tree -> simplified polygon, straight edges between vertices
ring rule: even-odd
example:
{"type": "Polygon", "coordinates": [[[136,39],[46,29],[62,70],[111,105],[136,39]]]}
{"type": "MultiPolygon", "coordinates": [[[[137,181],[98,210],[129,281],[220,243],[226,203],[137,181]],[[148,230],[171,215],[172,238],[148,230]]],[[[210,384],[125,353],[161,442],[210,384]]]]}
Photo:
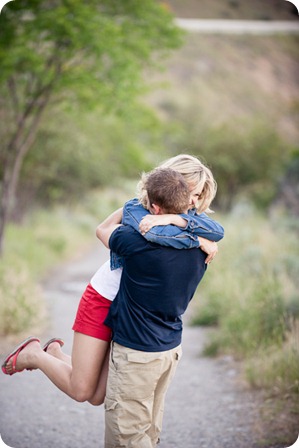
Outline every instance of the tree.
{"type": "Polygon", "coordinates": [[[0,255],[2,251],[4,230],[11,210],[13,206],[20,173],[24,159],[31,149],[37,135],[43,112],[57,101],[71,103],[79,100],[80,107],[101,104],[103,110],[118,111],[143,90],[143,68],[157,64],[171,50],[178,47],[181,42],[181,33],[175,25],[170,14],[165,7],[154,0],[68,0],[16,0],[5,5],[0,18],[0,63],[1,67],[0,80],[0,136],[2,144],[0,155],[1,168],[0,215],[0,255]]]}

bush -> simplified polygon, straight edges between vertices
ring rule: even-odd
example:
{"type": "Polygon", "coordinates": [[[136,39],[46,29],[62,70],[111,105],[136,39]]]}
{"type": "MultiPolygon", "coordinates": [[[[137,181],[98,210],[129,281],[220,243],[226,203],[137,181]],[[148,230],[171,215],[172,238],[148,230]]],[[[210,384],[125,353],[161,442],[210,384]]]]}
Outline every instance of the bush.
{"type": "Polygon", "coordinates": [[[61,207],[45,210],[37,210],[33,213],[28,214],[22,225],[10,224],[7,230],[5,245],[5,252],[0,262],[0,331],[2,335],[15,334],[19,333],[35,326],[37,322],[43,324],[43,317],[46,311],[45,302],[41,290],[37,285],[50,269],[58,263],[62,262],[70,256],[96,242],[95,230],[98,223],[115,209],[123,205],[123,202],[133,196],[136,183],[122,182],[122,190],[104,190],[91,192],[85,202],[71,208],[61,207]]]}
{"type": "Polygon", "coordinates": [[[298,374],[299,370],[299,347],[298,343],[299,331],[298,323],[293,323],[288,333],[282,349],[273,345],[257,357],[247,360],[246,369],[247,377],[251,385],[256,387],[271,388],[275,394],[290,394],[292,393],[299,394],[299,378],[298,374]]]}
{"type": "Polygon", "coordinates": [[[283,389],[298,391],[299,374],[298,363],[299,339],[297,318],[299,311],[298,278],[297,266],[299,257],[298,244],[296,244],[296,234],[291,232],[284,218],[273,217],[272,222],[257,213],[247,205],[243,204],[234,209],[232,214],[220,220],[226,229],[224,241],[219,243],[220,249],[217,258],[209,268],[200,288],[201,295],[198,308],[192,322],[196,324],[211,324],[216,326],[204,350],[205,355],[214,355],[220,353],[229,353],[240,359],[246,360],[247,372],[251,384],[283,389]]]}
{"type": "Polygon", "coordinates": [[[1,335],[16,334],[24,331],[31,327],[36,325],[42,315],[44,310],[44,306],[40,289],[36,285],[32,280],[31,276],[24,266],[1,264],[0,269],[0,321],[1,335]]]}

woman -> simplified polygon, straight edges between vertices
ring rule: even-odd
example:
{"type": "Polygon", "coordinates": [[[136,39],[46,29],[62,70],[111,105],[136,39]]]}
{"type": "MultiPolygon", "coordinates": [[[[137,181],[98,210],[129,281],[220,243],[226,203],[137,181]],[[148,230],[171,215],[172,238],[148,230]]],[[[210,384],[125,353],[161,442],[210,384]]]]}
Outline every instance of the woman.
{"type": "MultiPolygon", "coordinates": [[[[72,356],[68,356],[62,351],[63,341],[59,339],[50,339],[42,349],[38,338],[29,338],[13,350],[6,358],[2,366],[3,373],[10,375],[23,370],[39,369],[60,389],[69,396],[78,401],[88,401],[94,405],[102,404],[105,394],[108,368],[109,346],[111,337],[110,329],[103,324],[108,313],[110,304],[118,291],[122,268],[121,261],[112,257],[112,268],[108,260],[93,276],[80,301],[73,329],[74,333],[72,356]]],[[[203,212],[210,211],[209,207],[216,193],[216,184],[210,170],[195,157],[183,154],[172,158],[161,164],[160,168],[171,168],[182,174],[188,184],[190,192],[189,214],[181,215],[171,214],[155,216],[147,211],[146,175],[143,176],[139,184],[139,200],[135,199],[125,204],[124,211],[120,209],[115,212],[120,222],[138,228],[145,238],[158,243],[179,248],[199,247],[199,240],[201,249],[208,254],[206,262],[210,262],[217,252],[217,245],[212,241],[219,241],[223,236],[223,229],[221,225],[212,220],[203,212]]]]}

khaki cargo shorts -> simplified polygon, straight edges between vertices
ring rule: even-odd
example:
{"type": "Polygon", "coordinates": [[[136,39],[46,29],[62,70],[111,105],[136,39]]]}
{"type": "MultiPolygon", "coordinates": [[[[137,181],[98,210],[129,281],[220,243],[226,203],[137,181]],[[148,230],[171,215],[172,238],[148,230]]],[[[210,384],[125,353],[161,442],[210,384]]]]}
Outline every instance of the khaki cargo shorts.
{"type": "Polygon", "coordinates": [[[182,353],[181,346],[162,352],[145,352],[131,349],[112,342],[111,347],[107,388],[105,402],[105,448],[118,448],[122,447],[139,448],[151,448],[157,445],[162,427],[165,395],[169,385],[174,375],[182,353]]]}

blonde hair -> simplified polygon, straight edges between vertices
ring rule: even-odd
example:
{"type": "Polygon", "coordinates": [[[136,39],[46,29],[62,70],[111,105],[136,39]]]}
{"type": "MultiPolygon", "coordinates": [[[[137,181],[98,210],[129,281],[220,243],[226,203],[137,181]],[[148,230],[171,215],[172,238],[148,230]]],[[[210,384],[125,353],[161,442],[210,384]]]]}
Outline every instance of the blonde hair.
{"type": "MultiPolygon", "coordinates": [[[[194,156],[186,154],[180,154],[164,161],[159,166],[159,168],[170,168],[182,174],[189,187],[190,190],[197,188],[200,192],[199,202],[196,208],[197,213],[207,212],[210,213],[213,211],[209,208],[216,194],[217,188],[216,182],[210,169],[194,156]]],[[[138,197],[141,204],[147,209],[147,194],[143,179],[141,179],[137,186],[138,192],[138,197]]]]}

